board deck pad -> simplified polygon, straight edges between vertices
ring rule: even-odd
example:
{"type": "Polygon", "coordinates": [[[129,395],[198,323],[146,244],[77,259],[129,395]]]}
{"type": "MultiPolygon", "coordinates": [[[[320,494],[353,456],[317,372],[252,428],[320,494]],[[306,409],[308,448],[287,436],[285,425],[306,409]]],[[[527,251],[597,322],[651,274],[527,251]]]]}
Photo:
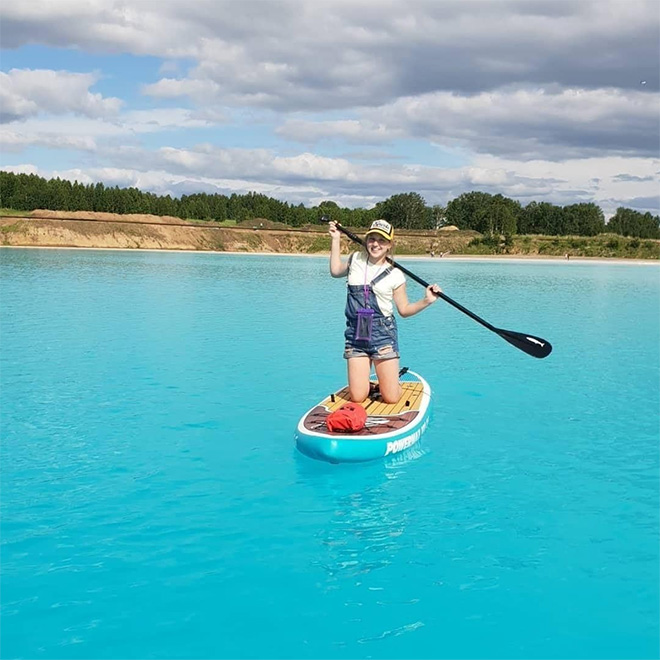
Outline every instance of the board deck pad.
{"type": "MultiPolygon", "coordinates": [[[[406,382],[401,382],[402,396],[398,402],[393,404],[384,403],[377,397],[370,397],[361,404],[366,410],[367,418],[365,427],[359,431],[350,433],[351,437],[364,436],[373,437],[400,429],[410,424],[419,415],[423,394],[423,384],[417,381],[413,382],[406,382]]],[[[327,416],[351,400],[346,386],[328,397],[309,412],[304,421],[304,426],[308,431],[319,432],[334,436],[346,436],[346,433],[333,433],[327,430],[326,421],[327,416]]]]}

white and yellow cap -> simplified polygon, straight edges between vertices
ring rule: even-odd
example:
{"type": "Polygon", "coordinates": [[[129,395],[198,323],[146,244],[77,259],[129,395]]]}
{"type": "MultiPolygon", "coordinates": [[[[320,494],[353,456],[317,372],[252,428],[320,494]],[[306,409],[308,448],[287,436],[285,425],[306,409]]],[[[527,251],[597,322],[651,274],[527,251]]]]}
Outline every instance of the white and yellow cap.
{"type": "Polygon", "coordinates": [[[383,219],[378,219],[373,221],[366,235],[374,233],[378,234],[390,241],[392,241],[394,236],[394,230],[391,224],[383,219]]]}

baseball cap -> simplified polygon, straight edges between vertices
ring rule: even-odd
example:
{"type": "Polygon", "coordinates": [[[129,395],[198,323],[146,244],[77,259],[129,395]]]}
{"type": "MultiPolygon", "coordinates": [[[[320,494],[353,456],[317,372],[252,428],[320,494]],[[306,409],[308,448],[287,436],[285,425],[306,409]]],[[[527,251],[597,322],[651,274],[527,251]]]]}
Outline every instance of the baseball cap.
{"type": "Polygon", "coordinates": [[[376,233],[382,236],[388,240],[392,242],[394,235],[394,230],[391,224],[386,221],[382,219],[378,219],[373,221],[368,231],[367,230],[367,235],[372,233],[376,233]]]}

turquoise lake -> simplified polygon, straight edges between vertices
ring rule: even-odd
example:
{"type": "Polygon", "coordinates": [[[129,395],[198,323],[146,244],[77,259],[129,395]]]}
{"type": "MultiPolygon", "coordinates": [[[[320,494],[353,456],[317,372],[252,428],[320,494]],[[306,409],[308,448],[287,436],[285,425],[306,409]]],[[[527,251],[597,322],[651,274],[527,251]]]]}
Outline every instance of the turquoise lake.
{"type": "MultiPolygon", "coordinates": [[[[399,322],[402,364],[420,373],[433,388],[433,422],[416,448],[390,459],[357,465],[329,465],[296,452],[293,435],[300,415],[344,382],[343,333],[344,282],[328,275],[327,258],[86,250],[1,249],[0,253],[1,535],[1,658],[658,658],[659,646],[660,267],[656,264],[399,260],[494,326],[548,338],[555,350],[545,361],[529,357],[442,301],[416,317],[399,322]]],[[[421,297],[422,288],[409,280],[410,299],[421,297]]]]}

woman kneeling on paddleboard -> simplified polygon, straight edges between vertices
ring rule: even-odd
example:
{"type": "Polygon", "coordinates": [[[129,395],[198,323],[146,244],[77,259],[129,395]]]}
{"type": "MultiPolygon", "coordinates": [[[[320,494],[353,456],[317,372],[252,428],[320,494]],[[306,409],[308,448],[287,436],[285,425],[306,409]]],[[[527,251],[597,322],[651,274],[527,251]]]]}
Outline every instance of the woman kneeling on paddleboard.
{"type": "Polygon", "coordinates": [[[369,396],[371,363],[373,362],[378,380],[381,399],[386,403],[395,403],[400,399],[402,392],[399,382],[399,353],[397,328],[393,310],[395,304],[400,317],[409,317],[423,310],[436,301],[441,289],[435,284],[428,286],[425,297],[411,304],[407,297],[405,276],[399,269],[390,265],[387,260],[392,250],[394,231],[391,224],[381,219],[373,222],[366,235],[366,250],[352,253],[346,262],[342,260],[340,254],[341,233],[334,222],[329,223],[329,232],[332,238],[330,260],[330,274],[336,278],[348,276],[348,289],[345,313],[347,321],[345,351],[343,356],[347,359],[349,392],[352,402],[362,402],[369,396]]]}

